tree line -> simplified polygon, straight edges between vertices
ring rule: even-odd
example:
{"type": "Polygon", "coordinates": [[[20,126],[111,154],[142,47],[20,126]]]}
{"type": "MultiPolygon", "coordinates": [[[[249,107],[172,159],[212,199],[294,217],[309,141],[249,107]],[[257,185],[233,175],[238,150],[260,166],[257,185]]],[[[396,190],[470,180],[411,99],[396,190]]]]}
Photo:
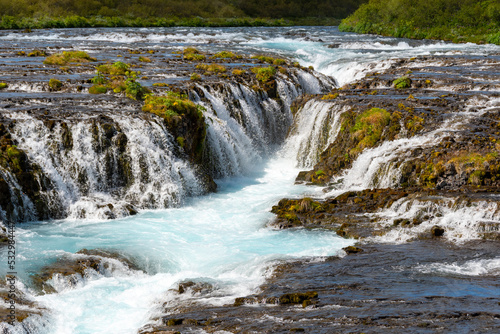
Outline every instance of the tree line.
{"type": "Polygon", "coordinates": [[[340,29],[344,31],[351,31],[361,33],[373,33],[398,37],[443,39],[458,42],[484,42],[500,44],[500,0],[495,0],[370,0],[369,2],[360,6],[355,13],[343,20],[340,29]]]}

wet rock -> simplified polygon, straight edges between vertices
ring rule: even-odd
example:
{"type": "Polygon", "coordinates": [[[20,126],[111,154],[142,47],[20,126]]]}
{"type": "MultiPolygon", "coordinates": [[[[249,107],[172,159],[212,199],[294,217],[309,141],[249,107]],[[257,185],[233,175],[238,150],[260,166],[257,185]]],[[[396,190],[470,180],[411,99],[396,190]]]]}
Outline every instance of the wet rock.
{"type": "Polygon", "coordinates": [[[433,237],[442,237],[444,235],[445,231],[445,229],[441,227],[436,225],[431,228],[431,233],[433,237]]]}
{"type": "Polygon", "coordinates": [[[139,268],[128,258],[118,253],[111,251],[95,249],[90,250],[82,249],[75,254],[77,255],[70,257],[64,257],[52,264],[44,267],[36,274],[32,278],[32,282],[36,289],[44,293],[53,293],[57,292],[53,286],[48,281],[56,275],[60,277],[66,278],[68,284],[77,284],[78,280],[87,275],[87,269],[104,276],[108,270],[112,271],[116,269],[114,264],[108,260],[118,260],[123,266],[129,270],[139,270],[139,268]]]}
{"type": "Polygon", "coordinates": [[[349,255],[352,254],[355,254],[363,252],[363,249],[362,249],[358,247],[353,246],[349,246],[342,249],[349,255]]]}
{"type": "Polygon", "coordinates": [[[0,281],[0,299],[4,302],[0,306],[0,321],[6,323],[14,322],[14,324],[18,325],[31,316],[42,316],[47,310],[30,298],[17,288],[15,284],[16,280],[14,276],[8,276],[0,281]],[[14,308],[10,307],[14,304],[14,308]]]}

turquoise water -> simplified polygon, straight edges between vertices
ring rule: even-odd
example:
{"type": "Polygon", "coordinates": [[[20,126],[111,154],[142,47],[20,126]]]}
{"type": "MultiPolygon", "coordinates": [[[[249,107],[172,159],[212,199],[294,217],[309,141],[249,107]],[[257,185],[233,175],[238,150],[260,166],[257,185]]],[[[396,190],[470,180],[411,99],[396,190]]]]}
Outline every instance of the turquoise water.
{"type": "Polygon", "coordinates": [[[80,281],[75,285],[68,285],[66,281],[54,282],[59,293],[40,296],[34,298],[50,309],[51,333],[134,333],[152,314],[155,304],[169,300],[168,290],[176,287],[176,283],[182,280],[196,280],[215,284],[217,292],[206,298],[206,302],[219,304],[232,303],[235,297],[251,294],[271,272],[270,267],[275,261],[304,257],[320,257],[336,255],[341,248],[353,243],[338,237],[332,232],[299,230],[278,231],[266,228],[266,223],[274,218],[269,209],[281,198],[302,194],[316,190],[293,184],[297,171],[288,159],[275,159],[262,166],[258,166],[252,175],[218,182],[220,189],[218,193],[196,198],[182,208],[145,212],[133,217],[107,221],[73,220],[33,223],[18,230],[18,236],[21,265],[18,269],[26,282],[29,274],[63,256],[69,256],[82,248],[115,250],[133,258],[142,266],[143,272],[116,269],[111,275],[91,277],[80,281]]]}

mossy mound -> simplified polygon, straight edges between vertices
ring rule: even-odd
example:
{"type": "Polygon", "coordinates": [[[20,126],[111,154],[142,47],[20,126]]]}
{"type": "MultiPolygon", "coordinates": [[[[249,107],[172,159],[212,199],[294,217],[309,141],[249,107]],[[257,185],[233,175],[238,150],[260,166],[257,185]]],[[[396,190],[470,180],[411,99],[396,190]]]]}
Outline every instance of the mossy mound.
{"type": "Polygon", "coordinates": [[[50,91],[60,91],[63,86],[62,82],[60,80],[56,79],[50,79],[48,84],[50,91]]]}
{"type": "Polygon", "coordinates": [[[66,65],[70,63],[83,63],[96,61],[96,58],[90,57],[86,52],[82,51],[65,51],[61,53],[54,54],[46,58],[43,63],[47,65],[66,65]]]}
{"type": "Polygon", "coordinates": [[[204,113],[204,108],[189,100],[186,95],[179,93],[170,91],[165,95],[160,96],[148,95],[144,102],[143,111],[155,114],[163,118],[168,128],[176,139],[179,145],[190,157],[193,161],[197,163],[201,162],[204,148],[206,133],[206,129],[204,113]]]}

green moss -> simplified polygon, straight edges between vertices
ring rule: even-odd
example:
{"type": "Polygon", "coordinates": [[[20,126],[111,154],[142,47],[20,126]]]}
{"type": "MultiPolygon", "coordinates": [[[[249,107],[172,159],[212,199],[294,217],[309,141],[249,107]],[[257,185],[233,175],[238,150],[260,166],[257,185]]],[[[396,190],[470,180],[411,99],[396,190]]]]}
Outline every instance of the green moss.
{"type": "Polygon", "coordinates": [[[92,94],[103,94],[107,92],[107,87],[102,85],[94,85],[89,88],[89,93],[92,94]]]}
{"type": "Polygon", "coordinates": [[[286,63],[287,62],[283,59],[274,59],[273,64],[275,65],[282,66],[280,65],[285,65],[286,63]]]}
{"type": "Polygon", "coordinates": [[[232,72],[232,74],[236,76],[240,76],[246,73],[246,71],[241,69],[234,69],[232,72]]]}
{"type": "Polygon", "coordinates": [[[46,58],[43,63],[49,65],[66,65],[69,63],[83,63],[87,62],[96,61],[95,58],[89,56],[86,52],[82,51],[64,51],[64,52],[52,55],[46,58]]]}
{"type": "Polygon", "coordinates": [[[153,61],[150,59],[150,58],[142,56],[141,55],[138,59],[139,61],[143,62],[147,62],[149,63],[153,61]]]}
{"type": "Polygon", "coordinates": [[[336,99],[339,95],[339,93],[330,93],[332,94],[327,94],[322,96],[321,99],[324,100],[331,100],[336,99]]]}
{"type": "Polygon", "coordinates": [[[222,51],[220,52],[215,54],[212,58],[233,59],[240,59],[243,57],[240,55],[238,55],[232,52],[228,51],[222,51]]]}
{"type": "Polygon", "coordinates": [[[194,61],[204,61],[206,58],[206,56],[202,54],[188,53],[189,54],[184,54],[184,58],[185,60],[194,61]]]}
{"type": "Polygon", "coordinates": [[[191,80],[194,81],[201,81],[202,79],[201,75],[200,75],[196,73],[192,73],[190,77],[191,80]]]}
{"type": "Polygon", "coordinates": [[[184,137],[179,136],[179,137],[176,138],[176,140],[179,145],[179,146],[184,147],[185,143],[185,141],[184,137]]]}
{"type": "Polygon", "coordinates": [[[8,84],[3,82],[0,82],[0,90],[3,89],[7,88],[8,86],[8,84]]]}
{"type": "Polygon", "coordinates": [[[61,81],[52,78],[52,79],[49,80],[49,84],[48,84],[51,91],[59,91],[62,87],[63,85],[61,81]]]}
{"type": "Polygon", "coordinates": [[[275,59],[272,57],[261,55],[255,55],[257,56],[252,56],[251,59],[256,59],[260,61],[258,62],[265,63],[273,64],[275,59]]]}
{"type": "Polygon", "coordinates": [[[160,96],[148,95],[145,100],[144,105],[142,109],[143,111],[153,113],[169,120],[173,117],[185,114],[195,114],[203,118],[203,107],[200,106],[189,100],[186,95],[173,92],[168,92],[167,95],[160,96]]]}
{"type": "Polygon", "coordinates": [[[227,69],[224,65],[216,64],[200,64],[195,67],[198,69],[205,70],[208,74],[217,73],[223,73],[227,71],[227,69]]]}
{"type": "Polygon", "coordinates": [[[197,49],[193,47],[188,47],[183,49],[182,54],[186,55],[187,54],[200,54],[200,51],[197,49]]]}
{"type": "Polygon", "coordinates": [[[366,111],[356,117],[355,124],[350,130],[351,134],[358,142],[357,146],[351,150],[350,154],[355,154],[360,152],[366,148],[373,147],[380,140],[384,129],[390,122],[391,118],[391,114],[384,109],[377,108],[373,108],[366,111]]]}
{"type": "Polygon", "coordinates": [[[29,57],[47,57],[47,53],[43,50],[40,50],[36,49],[26,55],[29,57]]]}
{"type": "Polygon", "coordinates": [[[120,75],[124,76],[125,75],[126,75],[130,68],[130,65],[120,61],[118,61],[112,64],[108,64],[100,65],[96,67],[96,70],[101,73],[115,76],[120,75]]]}
{"type": "Polygon", "coordinates": [[[393,81],[393,84],[394,88],[399,89],[406,89],[411,87],[411,80],[409,77],[405,76],[402,77],[397,79],[393,81]]]}
{"type": "Polygon", "coordinates": [[[261,82],[265,83],[269,81],[276,74],[276,70],[273,66],[270,66],[266,67],[255,67],[251,69],[252,72],[256,74],[256,78],[261,82]]]}

